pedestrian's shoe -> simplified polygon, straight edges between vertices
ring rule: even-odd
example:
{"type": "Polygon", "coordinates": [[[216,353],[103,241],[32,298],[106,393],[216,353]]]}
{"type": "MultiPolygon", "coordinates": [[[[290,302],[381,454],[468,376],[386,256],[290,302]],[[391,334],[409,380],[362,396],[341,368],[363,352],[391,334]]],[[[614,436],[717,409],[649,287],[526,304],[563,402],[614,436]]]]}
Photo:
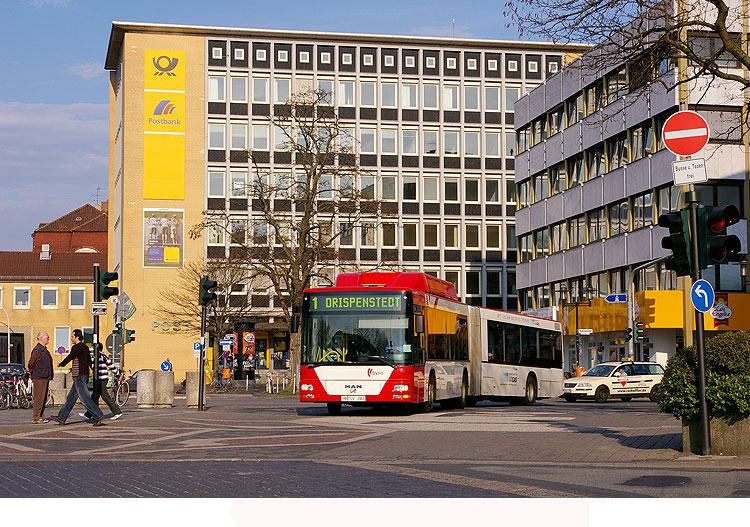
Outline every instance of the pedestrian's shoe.
{"type": "Polygon", "coordinates": [[[121,413],[117,413],[119,414],[115,414],[109,419],[111,420],[115,420],[119,419],[123,414],[121,413]]]}
{"type": "Polygon", "coordinates": [[[87,419],[91,419],[90,418],[87,414],[88,413],[80,412],[79,411],[78,415],[87,419]]]}
{"type": "Polygon", "coordinates": [[[101,418],[100,418],[92,425],[95,427],[103,426],[103,417],[101,418]]]}
{"type": "Polygon", "coordinates": [[[40,419],[33,419],[32,422],[32,424],[43,424],[44,421],[40,419]]]}
{"type": "Polygon", "coordinates": [[[51,416],[50,419],[54,421],[56,423],[60,425],[64,425],[66,424],[65,421],[60,420],[57,416],[51,416]]]}

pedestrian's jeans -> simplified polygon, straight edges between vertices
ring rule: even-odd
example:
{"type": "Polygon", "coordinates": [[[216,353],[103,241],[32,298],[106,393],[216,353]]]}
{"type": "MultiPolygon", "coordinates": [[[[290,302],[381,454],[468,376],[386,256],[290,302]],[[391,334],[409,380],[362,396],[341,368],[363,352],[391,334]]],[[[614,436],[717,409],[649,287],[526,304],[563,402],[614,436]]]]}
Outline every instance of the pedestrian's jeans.
{"type": "Polygon", "coordinates": [[[64,405],[59,411],[57,416],[60,421],[65,422],[73,408],[76,402],[79,398],[90,415],[92,415],[94,420],[98,420],[103,417],[103,413],[99,408],[92,400],[87,386],[88,382],[88,375],[73,376],[73,385],[68,394],[64,405]]]}

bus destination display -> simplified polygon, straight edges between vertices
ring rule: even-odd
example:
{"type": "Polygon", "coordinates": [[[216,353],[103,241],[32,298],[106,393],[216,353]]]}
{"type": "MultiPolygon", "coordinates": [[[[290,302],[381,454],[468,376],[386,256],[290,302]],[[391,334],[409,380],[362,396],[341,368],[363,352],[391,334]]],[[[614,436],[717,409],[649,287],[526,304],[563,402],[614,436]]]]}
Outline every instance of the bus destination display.
{"type": "Polygon", "coordinates": [[[403,312],[403,300],[401,294],[391,295],[357,294],[340,294],[338,295],[311,295],[309,304],[310,311],[323,312],[369,311],[370,312],[403,312]]]}

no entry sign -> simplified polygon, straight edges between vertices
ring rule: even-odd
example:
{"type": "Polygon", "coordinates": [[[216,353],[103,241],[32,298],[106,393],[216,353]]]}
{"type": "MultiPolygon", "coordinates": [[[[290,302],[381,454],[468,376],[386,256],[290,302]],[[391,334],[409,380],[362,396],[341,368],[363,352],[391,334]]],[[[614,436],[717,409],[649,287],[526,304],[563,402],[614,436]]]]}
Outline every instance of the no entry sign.
{"type": "Polygon", "coordinates": [[[663,127],[662,134],[662,139],[664,144],[668,150],[677,155],[684,156],[691,156],[697,153],[704,148],[708,141],[709,137],[709,126],[706,120],[698,113],[691,111],[679,111],[668,118],[663,127]]]}

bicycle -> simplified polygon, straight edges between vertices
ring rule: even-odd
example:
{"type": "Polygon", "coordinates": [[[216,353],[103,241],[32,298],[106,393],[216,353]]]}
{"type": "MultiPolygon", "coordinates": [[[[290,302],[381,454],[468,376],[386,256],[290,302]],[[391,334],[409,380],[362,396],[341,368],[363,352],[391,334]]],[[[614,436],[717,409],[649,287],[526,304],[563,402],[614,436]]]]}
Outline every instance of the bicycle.
{"type": "Polygon", "coordinates": [[[112,386],[112,391],[115,396],[115,400],[118,406],[124,406],[128,401],[130,393],[130,388],[129,383],[125,382],[126,374],[131,372],[131,370],[119,370],[114,379],[112,386]]]}
{"type": "Polygon", "coordinates": [[[224,391],[228,393],[233,393],[239,388],[239,384],[231,378],[227,378],[218,380],[213,386],[216,393],[224,391]]]}

